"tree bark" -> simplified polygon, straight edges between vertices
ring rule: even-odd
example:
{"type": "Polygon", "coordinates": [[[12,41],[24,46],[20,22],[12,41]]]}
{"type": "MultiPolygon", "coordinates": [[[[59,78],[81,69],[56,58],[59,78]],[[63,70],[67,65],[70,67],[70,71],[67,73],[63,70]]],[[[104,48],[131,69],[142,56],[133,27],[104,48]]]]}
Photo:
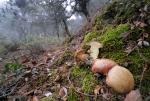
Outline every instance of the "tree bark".
{"type": "Polygon", "coordinates": [[[69,30],[65,19],[62,20],[62,21],[64,25],[65,30],[68,37],[71,37],[70,31],[69,30]]]}

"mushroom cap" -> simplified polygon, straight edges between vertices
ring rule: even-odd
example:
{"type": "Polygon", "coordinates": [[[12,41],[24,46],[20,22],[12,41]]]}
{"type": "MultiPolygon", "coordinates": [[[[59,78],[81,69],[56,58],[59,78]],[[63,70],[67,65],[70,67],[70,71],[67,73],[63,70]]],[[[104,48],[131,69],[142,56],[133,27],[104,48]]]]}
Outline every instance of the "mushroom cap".
{"type": "Polygon", "coordinates": [[[103,47],[103,45],[101,43],[94,41],[90,42],[89,45],[93,48],[98,48],[98,49],[103,47]]]}
{"type": "Polygon", "coordinates": [[[102,48],[104,46],[100,43],[95,41],[93,41],[88,44],[91,46],[90,51],[90,55],[93,59],[97,59],[99,54],[99,48],[102,48]]]}
{"type": "Polygon", "coordinates": [[[108,75],[107,74],[112,67],[118,64],[112,60],[108,59],[95,59],[93,63],[92,70],[92,72],[96,73],[100,73],[104,75],[108,75]]]}
{"type": "Polygon", "coordinates": [[[116,65],[118,66],[114,66],[108,73],[106,80],[107,85],[111,87],[116,91],[119,93],[127,93],[131,91],[134,87],[134,79],[132,73],[127,69],[123,67],[116,65]]]}

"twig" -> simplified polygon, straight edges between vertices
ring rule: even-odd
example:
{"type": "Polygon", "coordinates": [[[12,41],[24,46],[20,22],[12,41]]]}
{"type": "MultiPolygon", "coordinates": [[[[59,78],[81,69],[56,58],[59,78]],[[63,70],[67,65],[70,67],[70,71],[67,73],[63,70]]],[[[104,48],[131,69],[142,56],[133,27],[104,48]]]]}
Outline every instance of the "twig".
{"type": "Polygon", "coordinates": [[[140,84],[139,85],[139,89],[141,89],[142,83],[142,81],[144,77],[145,71],[147,70],[147,66],[144,66],[143,71],[141,75],[140,84]]]}
{"type": "MultiPolygon", "coordinates": [[[[95,97],[95,95],[87,94],[88,93],[83,93],[75,89],[74,88],[75,92],[76,92],[85,96],[91,97],[95,97]]],[[[99,95],[98,94],[98,96],[99,96],[99,95]]]]}
{"type": "MultiPolygon", "coordinates": [[[[3,95],[0,96],[1,99],[2,98],[11,95],[14,91],[18,85],[19,80],[22,78],[20,78],[16,81],[15,86],[11,90],[10,92],[6,94],[7,90],[6,91],[5,94],[3,93],[3,95]]],[[[13,86],[14,84],[9,87],[13,86]]],[[[10,88],[8,87],[7,89],[10,88]]],[[[4,91],[3,92],[4,92],[4,91]]]]}
{"type": "MultiPolygon", "coordinates": [[[[16,83],[11,84],[13,85],[8,85],[6,89],[4,89],[5,84],[4,86],[0,88],[2,91],[2,95],[0,97],[1,98],[11,95],[14,91],[18,85],[20,80],[21,80],[23,76],[27,74],[28,73],[23,73],[23,74],[19,76],[15,82],[16,83]],[[9,89],[10,90],[12,90],[8,93],[7,93],[9,89]],[[13,86],[14,86],[14,87],[13,88],[13,86]],[[4,90],[5,90],[5,91],[4,92],[4,90]]],[[[11,75],[10,77],[15,76],[18,74],[13,74],[15,75],[11,75]]],[[[8,80],[8,79],[7,78],[7,80],[8,80]]]]}

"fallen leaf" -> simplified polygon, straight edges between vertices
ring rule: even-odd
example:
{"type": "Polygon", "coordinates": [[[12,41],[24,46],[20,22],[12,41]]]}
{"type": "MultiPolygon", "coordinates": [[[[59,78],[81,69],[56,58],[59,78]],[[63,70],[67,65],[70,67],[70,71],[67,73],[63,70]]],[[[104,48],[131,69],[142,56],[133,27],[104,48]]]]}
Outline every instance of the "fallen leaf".
{"type": "Polygon", "coordinates": [[[67,73],[68,71],[67,67],[65,66],[60,67],[58,69],[58,73],[67,73]]]}
{"type": "Polygon", "coordinates": [[[48,93],[47,91],[44,95],[47,97],[52,96],[52,93],[48,91],[48,93]]]}
{"type": "Polygon", "coordinates": [[[138,27],[140,25],[140,21],[135,21],[133,22],[136,27],[138,27]]]}
{"type": "Polygon", "coordinates": [[[0,58],[0,62],[1,61],[4,59],[0,58]]]}
{"type": "Polygon", "coordinates": [[[32,101],[39,101],[38,97],[37,96],[33,96],[31,100],[32,101]]]}
{"type": "Polygon", "coordinates": [[[137,45],[140,47],[144,47],[142,46],[149,47],[150,45],[150,43],[147,41],[140,40],[137,45]]]}
{"type": "Polygon", "coordinates": [[[143,28],[147,26],[147,24],[141,21],[135,21],[133,22],[136,27],[140,27],[143,28]]]}
{"type": "Polygon", "coordinates": [[[58,75],[57,75],[54,81],[56,82],[60,81],[61,77],[58,75]]]}
{"type": "Polygon", "coordinates": [[[147,26],[148,25],[143,22],[141,22],[139,26],[139,27],[143,28],[147,26]]]}
{"type": "Polygon", "coordinates": [[[150,46],[150,43],[147,41],[143,41],[143,45],[147,47],[150,46]]]}
{"type": "Polygon", "coordinates": [[[129,41],[125,50],[125,52],[129,54],[135,50],[136,42],[132,41],[129,41]]]}
{"type": "Polygon", "coordinates": [[[22,59],[21,63],[24,64],[30,61],[31,60],[27,57],[25,56],[20,57],[22,58],[22,59]]]}
{"type": "Polygon", "coordinates": [[[25,81],[28,82],[29,78],[28,79],[26,76],[25,81]]]}
{"type": "Polygon", "coordinates": [[[63,97],[62,99],[63,101],[67,101],[67,97],[63,97]]]}
{"type": "Polygon", "coordinates": [[[145,17],[145,15],[146,14],[142,13],[140,15],[141,18],[145,17]]]}
{"type": "Polygon", "coordinates": [[[86,62],[88,59],[89,55],[87,53],[86,55],[83,49],[79,49],[81,50],[76,51],[75,56],[75,60],[78,62],[83,61],[81,62],[86,62]]]}
{"type": "Polygon", "coordinates": [[[127,95],[124,101],[143,101],[142,98],[142,97],[139,90],[137,89],[138,90],[133,90],[128,94],[127,95]]]}
{"type": "Polygon", "coordinates": [[[149,34],[147,33],[143,33],[143,37],[146,38],[150,37],[149,36],[149,34]]]}
{"type": "Polygon", "coordinates": [[[66,97],[67,95],[67,89],[64,87],[62,87],[59,92],[59,96],[62,98],[66,97]]]}
{"type": "Polygon", "coordinates": [[[69,67],[70,67],[74,64],[71,62],[66,62],[65,64],[69,67]]]}
{"type": "Polygon", "coordinates": [[[109,101],[110,101],[110,100],[112,96],[112,94],[108,93],[104,93],[102,96],[103,98],[109,101]]]}
{"type": "Polygon", "coordinates": [[[97,85],[94,90],[95,97],[96,96],[100,94],[100,92],[101,86],[97,85]]]}
{"type": "Polygon", "coordinates": [[[147,13],[148,9],[148,4],[144,6],[144,11],[146,11],[147,13]]]}

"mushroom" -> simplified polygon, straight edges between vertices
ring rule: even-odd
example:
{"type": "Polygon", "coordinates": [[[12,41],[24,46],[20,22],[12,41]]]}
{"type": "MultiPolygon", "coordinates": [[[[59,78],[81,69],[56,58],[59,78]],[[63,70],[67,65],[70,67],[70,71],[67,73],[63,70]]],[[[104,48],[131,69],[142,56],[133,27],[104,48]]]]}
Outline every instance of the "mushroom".
{"type": "Polygon", "coordinates": [[[123,67],[116,65],[118,66],[115,66],[109,71],[107,76],[106,79],[106,84],[112,88],[113,88],[113,90],[119,93],[127,93],[131,91],[134,87],[134,79],[132,73],[127,69],[123,67]]]}
{"type": "Polygon", "coordinates": [[[97,59],[99,54],[99,48],[102,48],[104,46],[100,43],[95,41],[93,41],[88,44],[91,46],[90,51],[90,55],[93,59],[97,59]]]}
{"type": "Polygon", "coordinates": [[[112,60],[108,59],[97,59],[95,60],[94,60],[92,68],[92,72],[96,73],[100,73],[104,75],[106,75],[111,68],[116,65],[118,64],[112,60]]]}

